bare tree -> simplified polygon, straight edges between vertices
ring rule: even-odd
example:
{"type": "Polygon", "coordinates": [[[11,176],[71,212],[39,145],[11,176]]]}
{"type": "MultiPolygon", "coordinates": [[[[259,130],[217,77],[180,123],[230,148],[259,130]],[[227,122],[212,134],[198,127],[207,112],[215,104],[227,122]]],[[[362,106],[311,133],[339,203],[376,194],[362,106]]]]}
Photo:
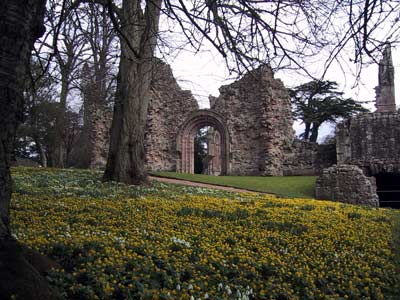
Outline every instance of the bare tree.
{"type": "Polygon", "coordinates": [[[62,168],[66,166],[67,162],[66,144],[68,141],[66,123],[66,114],[68,106],[67,100],[70,92],[73,87],[73,82],[77,80],[79,76],[79,68],[85,62],[84,55],[86,48],[84,37],[78,26],[79,17],[71,12],[62,11],[65,6],[67,1],[50,0],[48,3],[48,8],[46,16],[45,23],[49,30],[53,35],[54,40],[52,44],[48,44],[45,39],[44,44],[51,49],[54,59],[55,57],[56,67],[59,72],[60,89],[58,111],[55,126],[56,133],[55,138],[52,156],[53,166],[62,168]]]}
{"type": "Polygon", "coordinates": [[[146,1],[142,9],[142,1],[135,1],[123,0],[121,9],[113,6],[108,6],[111,11],[111,16],[116,24],[115,17],[118,16],[119,22],[118,32],[120,36],[121,52],[113,119],[111,130],[110,146],[107,164],[103,179],[135,184],[146,182],[147,178],[145,167],[144,135],[147,116],[147,110],[149,99],[149,90],[151,79],[152,64],[155,51],[162,0],[146,1]]]}
{"type": "Polygon", "coordinates": [[[116,72],[114,65],[117,61],[118,55],[118,50],[117,36],[110,19],[106,7],[93,3],[89,3],[74,10],[78,15],[83,17],[79,25],[85,41],[88,45],[87,59],[81,73],[81,82],[80,86],[83,103],[82,105],[83,113],[83,128],[79,140],[79,146],[75,153],[75,165],[82,167],[96,167],[100,165],[104,166],[104,155],[107,139],[104,130],[104,119],[108,119],[110,115],[110,105],[113,101],[115,96],[116,72]]]}
{"type": "Polygon", "coordinates": [[[58,95],[54,78],[49,72],[44,73],[40,64],[36,57],[32,57],[30,67],[30,80],[27,80],[26,85],[26,89],[24,93],[25,105],[24,113],[25,117],[23,124],[20,125],[17,132],[17,139],[27,140],[31,139],[34,143],[39,159],[40,164],[46,168],[49,154],[49,148],[54,145],[54,141],[50,141],[54,136],[54,129],[51,125],[55,120],[55,114],[57,106],[55,102],[58,95]]]}
{"type": "Polygon", "coordinates": [[[92,3],[88,3],[87,5],[75,10],[78,21],[83,17],[84,23],[79,21],[79,27],[83,35],[84,42],[88,44],[87,58],[86,61],[93,74],[90,80],[97,93],[92,96],[98,105],[103,106],[112,101],[111,97],[114,97],[115,79],[115,75],[116,71],[113,66],[117,61],[119,51],[116,32],[108,14],[107,8],[103,6],[92,3]]]}

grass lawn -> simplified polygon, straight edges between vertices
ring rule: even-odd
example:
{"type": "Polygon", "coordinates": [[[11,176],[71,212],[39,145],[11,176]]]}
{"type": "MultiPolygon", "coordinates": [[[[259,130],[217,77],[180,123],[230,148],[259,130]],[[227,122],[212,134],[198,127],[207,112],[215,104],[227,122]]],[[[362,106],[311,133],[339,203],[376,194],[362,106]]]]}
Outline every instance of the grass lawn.
{"type": "Polygon", "coordinates": [[[165,299],[174,300],[206,299],[235,300],[285,300],[322,299],[327,300],[360,299],[393,300],[400,299],[399,241],[400,227],[400,210],[374,209],[326,201],[307,199],[285,199],[257,193],[237,193],[155,182],[150,186],[129,186],[114,182],[102,183],[100,171],[17,168],[12,170],[15,187],[11,204],[11,226],[13,236],[21,243],[54,259],[61,266],[47,275],[49,282],[60,291],[62,299],[101,300],[165,299]]]}
{"type": "Polygon", "coordinates": [[[198,182],[214,184],[233,187],[274,194],[281,197],[290,198],[314,198],[315,183],[317,176],[295,176],[273,177],[249,176],[214,176],[198,174],[187,174],[171,172],[158,172],[153,174],[158,176],[188,180],[198,182]]]}

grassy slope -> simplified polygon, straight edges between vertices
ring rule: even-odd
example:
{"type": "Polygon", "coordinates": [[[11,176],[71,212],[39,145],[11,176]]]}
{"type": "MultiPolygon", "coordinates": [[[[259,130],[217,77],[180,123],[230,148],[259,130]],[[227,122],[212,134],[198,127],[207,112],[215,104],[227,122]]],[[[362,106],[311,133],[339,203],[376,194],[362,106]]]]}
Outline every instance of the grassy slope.
{"type": "Polygon", "coordinates": [[[158,176],[188,180],[198,182],[214,184],[234,187],[275,194],[282,197],[291,198],[297,197],[302,198],[314,198],[314,193],[316,176],[296,176],[274,177],[246,176],[213,176],[198,174],[187,174],[171,172],[159,172],[153,174],[158,176]]]}

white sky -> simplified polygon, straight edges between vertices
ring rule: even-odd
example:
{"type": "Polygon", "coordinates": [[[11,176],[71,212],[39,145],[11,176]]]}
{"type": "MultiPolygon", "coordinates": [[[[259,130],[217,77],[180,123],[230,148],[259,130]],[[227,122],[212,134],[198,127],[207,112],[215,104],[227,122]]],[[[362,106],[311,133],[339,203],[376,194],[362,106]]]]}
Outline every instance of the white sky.
{"type": "MultiPolygon", "coordinates": [[[[189,51],[182,51],[177,57],[168,61],[171,64],[175,77],[183,89],[191,90],[198,101],[201,108],[205,108],[209,107],[208,100],[208,95],[219,96],[219,86],[228,84],[237,79],[229,75],[222,59],[214,54],[211,50],[195,54],[189,51]]],[[[362,70],[361,78],[355,87],[355,77],[350,69],[355,67],[349,64],[344,72],[336,63],[328,72],[325,79],[338,82],[340,90],[344,92],[344,97],[351,97],[356,100],[361,101],[375,101],[375,92],[374,87],[378,86],[378,65],[370,65],[362,70]]],[[[283,81],[286,87],[292,87],[311,80],[306,78],[298,74],[291,74],[287,71],[279,71],[275,76],[283,81]]],[[[397,84],[400,74],[400,50],[392,48],[392,57],[395,70],[395,81],[397,84]]],[[[320,131],[320,135],[319,140],[322,141],[323,137],[333,130],[334,126],[324,126],[320,131]]],[[[400,101],[400,82],[395,86],[396,92],[396,104],[399,105],[400,101]]],[[[295,129],[297,133],[302,133],[302,126],[299,124],[295,124],[295,129]]],[[[376,110],[373,102],[365,106],[372,111],[376,110]]]]}

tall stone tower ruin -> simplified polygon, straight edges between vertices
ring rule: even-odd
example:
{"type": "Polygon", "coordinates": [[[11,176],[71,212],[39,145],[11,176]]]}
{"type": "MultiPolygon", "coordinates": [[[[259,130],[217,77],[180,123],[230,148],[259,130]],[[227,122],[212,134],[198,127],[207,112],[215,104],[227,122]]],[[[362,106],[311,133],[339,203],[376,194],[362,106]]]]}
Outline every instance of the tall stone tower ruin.
{"type": "Polygon", "coordinates": [[[385,48],[383,53],[383,57],[379,63],[379,74],[378,72],[379,85],[375,88],[376,94],[376,102],[377,112],[396,112],[395,97],[394,72],[394,68],[392,60],[391,51],[391,47],[389,43],[385,48]]]}

